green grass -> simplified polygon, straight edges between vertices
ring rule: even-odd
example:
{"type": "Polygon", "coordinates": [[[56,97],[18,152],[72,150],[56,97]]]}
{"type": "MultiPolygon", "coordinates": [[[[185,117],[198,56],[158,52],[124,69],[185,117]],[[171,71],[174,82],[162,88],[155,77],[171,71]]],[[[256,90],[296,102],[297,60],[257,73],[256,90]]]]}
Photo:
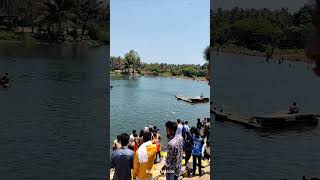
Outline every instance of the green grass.
{"type": "Polygon", "coordinates": [[[0,40],[18,40],[18,36],[13,32],[0,31],[0,40]]]}

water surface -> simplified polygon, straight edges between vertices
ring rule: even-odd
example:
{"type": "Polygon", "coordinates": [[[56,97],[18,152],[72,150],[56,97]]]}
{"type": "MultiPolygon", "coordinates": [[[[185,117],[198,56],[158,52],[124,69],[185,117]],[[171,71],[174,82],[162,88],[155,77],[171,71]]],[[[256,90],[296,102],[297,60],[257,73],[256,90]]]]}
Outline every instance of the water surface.
{"type": "Polygon", "coordinates": [[[0,88],[0,106],[1,110],[0,133],[0,171],[1,179],[78,179],[101,179],[105,174],[106,155],[105,144],[107,137],[105,132],[107,127],[106,116],[106,62],[107,52],[106,47],[95,49],[63,48],[51,48],[43,46],[34,46],[17,44],[0,44],[0,72],[8,72],[13,80],[12,85],[9,89],[0,88]]]}
{"type": "MultiPolygon", "coordinates": [[[[259,131],[252,129],[248,129],[240,125],[227,122],[215,122],[214,131],[214,177],[217,179],[241,179],[245,180],[250,179],[264,179],[268,180],[285,178],[290,179],[300,179],[304,175],[315,176],[319,177],[320,173],[319,169],[320,165],[320,146],[319,142],[320,134],[320,127],[304,127],[292,128],[285,130],[259,131]]],[[[222,54],[218,56],[214,56],[213,65],[213,71],[214,85],[212,89],[212,96],[215,104],[222,105],[226,111],[248,115],[261,115],[286,110],[293,101],[297,102],[302,112],[320,112],[319,105],[320,101],[320,78],[316,77],[313,73],[310,66],[299,62],[294,63],[290,62],[285,62],[284,64],[272,63],[265,63],[264,58],[227,54],[222,54]]]]}
{"type": "Polygon", "coordinates": [[[138,134],[143,127],[150,125],[156,126],[158,127],[163,138],[163,144],[165,147],[167,141],[166,137],[165,124],[168,120],[174,121],[180,119],[189,121],[189,126],[196,125],[197,118],[209,117],[209,103],[193,105],[185,102],[176,100],[175,95],[178,94],[191,97],[198,96],[202,94],[208,98],[210,94],[207,82],[200,82],[187,79],[183,79],[159,77],[144,77],[128,78],[116,76],[111,76],[111,84],[115,86],[111,91],[111,107],[110,111],[111,115],[111,129],[110,127],[111,140],[115,139],[117,135],[124,132],[130,134],[134,128],[136,129],[138,134]]]}

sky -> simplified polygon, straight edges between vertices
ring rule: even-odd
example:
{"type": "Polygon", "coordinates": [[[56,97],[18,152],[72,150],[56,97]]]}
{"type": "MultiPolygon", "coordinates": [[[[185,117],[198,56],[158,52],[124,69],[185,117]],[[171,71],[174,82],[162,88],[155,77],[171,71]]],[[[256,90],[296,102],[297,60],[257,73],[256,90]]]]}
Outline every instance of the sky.
{"type": "Polygon", "coordinates": [[[244,8],[265,8],[276,9],[287,8],[292,11],[296,11],[306,3],[315,2],[315,0],[210,0],[212,1],[211,6],[211,8],[221,7],[222,8],[232,8],[236,6],[244,8]]]}
{"type": "Polygon", "coordinates": [[[120,0],[110,0],[110,48],[111,56],[122,56],[127,52],[131,50],[137,51],[141,58],[142,62],[151,63],[189,64],[203,64],[206,62],[203,57],[203,52],[210,42],[210,0],[120,0]]]}

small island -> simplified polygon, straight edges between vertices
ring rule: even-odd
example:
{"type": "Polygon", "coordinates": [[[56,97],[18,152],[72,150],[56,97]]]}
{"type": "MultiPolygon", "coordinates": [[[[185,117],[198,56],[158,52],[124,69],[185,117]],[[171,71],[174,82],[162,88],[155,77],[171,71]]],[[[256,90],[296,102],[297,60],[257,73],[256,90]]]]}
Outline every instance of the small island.
{"type": "MultiPolygon", "coordinates": [[[[111,55],[110,62],[110,74],[134,75],[138,75],[138,76],[142,75],[171,77],[197,80],[206,81],[206,77],[208,74],[208,62],[204,63],[203,65],[197,64],[198,65],[190,64],[178,64],[156,63],[143,63],[137,51],[131,50],[122,57],[120,56],[116,57],[111,55]]],[[[204,55],[207,60],[210,60],[206,56],[206,54],[204,55]]],[[[206,48],[204,54],[208,52],[206,48]]]]}

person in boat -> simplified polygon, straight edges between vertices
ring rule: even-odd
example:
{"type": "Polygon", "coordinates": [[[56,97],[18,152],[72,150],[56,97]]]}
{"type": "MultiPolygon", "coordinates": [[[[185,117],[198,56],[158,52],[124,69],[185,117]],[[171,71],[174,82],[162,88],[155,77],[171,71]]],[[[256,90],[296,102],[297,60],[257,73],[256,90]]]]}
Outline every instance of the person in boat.
{"type": "Polygon", "coordinates": [[[118,136],[121,147],[112,152],[111,161],[111,168],[115,168],[115,171],[113,179],[116,180],[126,180],[131,179],[131,169],[133,168],[133,164],[134,152],[127,147],[127,146],[129,142],[129,135],[125,133],[122,134],[118,136]]]}
{"type": "Polygon", "coordinates": [[[10,80],[9,75],[8,73],[4,73],[4,74],[0,79],[0,84],[4,85],[9,84],[10,80]]]}
{"type": "Polygon", "coordinates": [[[289,114],[294,114],[299,113],[299,108],[297,106],[296,102],[293,102],[292,106],[289,107],[289,114]]]}
{"type": "Polygon", "coordinates": [[[137,180],[151,180],[153,176],[154,162],[155,158],[156,160],[157,147],[154,143],[151,138],[152,136],[151,132],[145,131],[142,136],[143,144],[142,144],[134,155],[133,166],[133,178],[137,180]]]}
{"type": "Polygon", "coordinates": [[[161,171],[162,175],[165,171],[166,173],[166,179],[169,180],[178,180],[181,171],[183,155],[183,150],[184,140],[181,134],[181,133],[177,132],[178,127],[177,123],[171,121],[167,121],[165,125],[166,127],[167,136],[168,140],[168,147],[167,145],[168,151],[164,166],[161,169],[161,171]]]}

